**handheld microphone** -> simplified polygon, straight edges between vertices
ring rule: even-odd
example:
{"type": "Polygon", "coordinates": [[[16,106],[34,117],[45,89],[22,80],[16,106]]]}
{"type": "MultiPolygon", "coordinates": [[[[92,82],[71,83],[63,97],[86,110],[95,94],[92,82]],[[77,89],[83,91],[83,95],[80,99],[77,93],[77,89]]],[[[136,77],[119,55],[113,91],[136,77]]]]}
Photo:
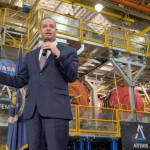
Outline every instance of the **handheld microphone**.
{"type": "MultiPolygon", "coordinates": [[[[51,49],[43,49],[42,55],[45,56],[47,55],[47,51],[51,49]]],[[[44,41],[45,42],[50,41],[50,39],[49,38],[45,38],[44,41]]]]}

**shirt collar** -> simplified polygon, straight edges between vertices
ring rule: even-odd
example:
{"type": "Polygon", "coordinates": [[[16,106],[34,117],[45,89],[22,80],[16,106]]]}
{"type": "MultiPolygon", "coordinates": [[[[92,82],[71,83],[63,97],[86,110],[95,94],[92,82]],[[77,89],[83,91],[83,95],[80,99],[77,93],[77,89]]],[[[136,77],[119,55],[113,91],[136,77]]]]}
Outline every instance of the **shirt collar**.
{"type": "MultiPolygon", "coordinates": [[[[43,43],[43,40],[39,40],[38,44],[38,48],[39,46],[40,48],[43,43]]],[[[56,47],[58,43],[56,40],[55,40],[56,41],[52,42],[56,47]]]]}

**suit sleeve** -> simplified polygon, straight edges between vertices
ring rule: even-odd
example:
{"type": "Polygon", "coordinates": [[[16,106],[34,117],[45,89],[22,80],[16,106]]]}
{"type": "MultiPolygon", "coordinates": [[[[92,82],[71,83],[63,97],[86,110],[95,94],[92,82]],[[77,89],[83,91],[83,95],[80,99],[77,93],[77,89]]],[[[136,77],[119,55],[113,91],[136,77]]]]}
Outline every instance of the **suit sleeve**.
{"type": "Polygon", "coordinates": [[[56,59],[57,64],[58,68],[62,75],[65,80],[65,81],[70,82],[74,82],[76,80],[77,76],[78,64],[78,60],[77,51],[73,48],[68,48],[70,49],[60,51],[60,55],[59,58],[56,59]]]}
{"type": "Polygon", "coordinates": [[[5,85],[17,88],[20,88],[24,86],[28,83],[28,77],[29,79],[28,75],[27,60],[27,54],[24,58],[21,68],[17,75],[12,76],[2,72],[0,72],[0,83],[5,85]]]}

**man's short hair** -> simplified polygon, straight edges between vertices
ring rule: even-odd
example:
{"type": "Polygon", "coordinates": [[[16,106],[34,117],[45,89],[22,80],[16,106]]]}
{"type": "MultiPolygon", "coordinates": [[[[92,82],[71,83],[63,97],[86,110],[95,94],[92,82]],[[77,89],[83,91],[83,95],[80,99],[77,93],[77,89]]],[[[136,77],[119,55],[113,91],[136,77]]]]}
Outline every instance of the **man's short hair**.
{"type": "Polygon", "coordinates": [[[56,21],[52,18],[48,16],[46,16],[42,18],[40,22],[40,27],[42,22],[43,21],[45,20],[48,19],[52,20],[55,24],[56,27],[56,21]]]}

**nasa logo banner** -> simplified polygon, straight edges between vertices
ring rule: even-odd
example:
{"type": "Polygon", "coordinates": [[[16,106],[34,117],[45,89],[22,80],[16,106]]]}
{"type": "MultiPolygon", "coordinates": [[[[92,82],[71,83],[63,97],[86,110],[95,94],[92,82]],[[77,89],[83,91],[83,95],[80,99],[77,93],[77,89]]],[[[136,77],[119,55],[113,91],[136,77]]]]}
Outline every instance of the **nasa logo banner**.
{"type": "Polygon", "coordinates": [[[1,116],[2,118],[2,114],[8,114],[9,112],[10,104],[10,100],[4,98],[0,98],[0,108],[1,116]]]}
{"type": "Polygon", "coordinates": [[[150,150],[150,123],[131,122],[121,122],[121,131],[122,145],[122,149],[125,150],[150,150]]]}
{"type": "MultiPolygon", "coordinates": [[[[11,96],[10,97],[9,92],[11,95],[11,87],[8,87],[4,85],[1,85],[0,88],[0,105],[1,119],[3,115],[8,114],[10,106],[10,102],[11,96]]],[[[15,70],[16,66],[15,62],[11,61],[13,60],[7,59],[0,59],[0,71],[10,75],[15,75],[15,70]]]]}
{"type": "Polygon", "coordinates": [[[8,59],[0,59],[0,71],[2,71],[3,72],[11,75],[15,75],[15,71],[16,65],[12,60],[8,59]]]}

